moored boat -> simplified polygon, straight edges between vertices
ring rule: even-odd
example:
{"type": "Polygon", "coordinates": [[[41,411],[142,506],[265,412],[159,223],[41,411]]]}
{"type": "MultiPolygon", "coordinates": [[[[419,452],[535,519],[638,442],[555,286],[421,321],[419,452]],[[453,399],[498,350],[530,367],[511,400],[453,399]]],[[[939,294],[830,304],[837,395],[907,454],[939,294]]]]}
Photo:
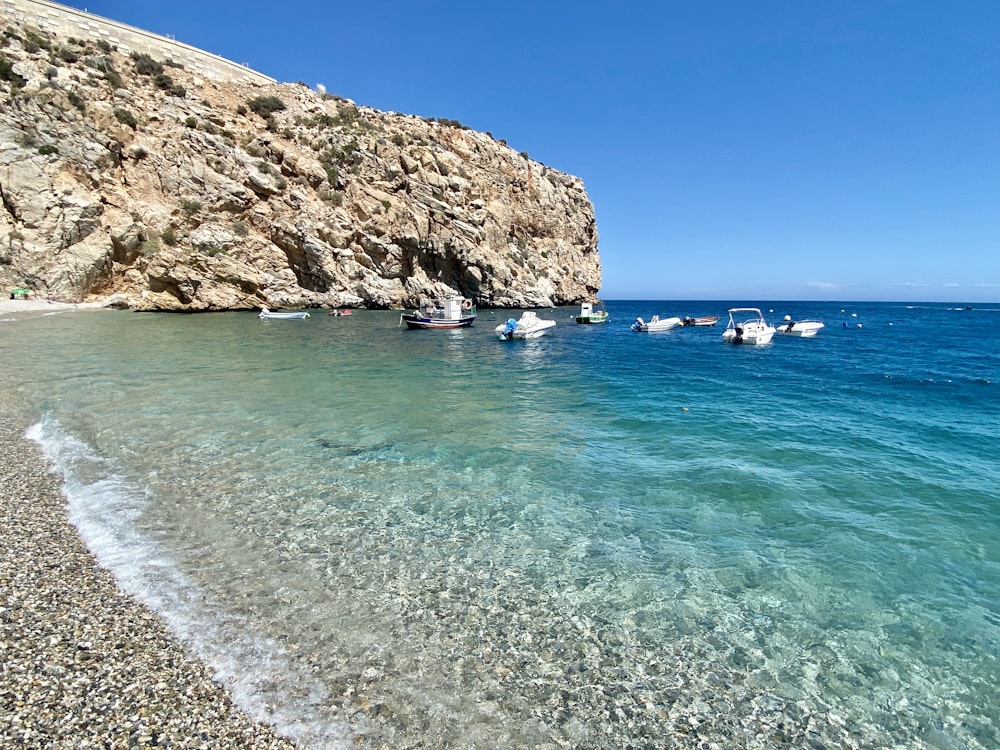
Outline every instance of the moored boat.
{"type": "Polygon", "coordinates": [[[581,324],[593,324],[604,323],[609,319],[609,315],[603,306],[603,303],[598,300],[596,309],[593,303],[589,302],[583,302],[579,313],[575,318],[576,323],[581,324]]]}
{"type": "Polygon", "coordinates": [[[685,326],[715,326],[719,319],[719,316],[715,315],[710,315],[708,316],[688,317],[682,318],[680,325],[685,326]]]}
{"type": "Polygon", "coordinates": [[[496,327],[495,331],[499,340],[515,340],[536,338],[543,335],[556,325],[556,321],[540,319],[534,311],[523,311],[520,319],[511,318],[496,327]]]}
{"type": "Polygon", "coordinates": [[[810,337],[815,336],[818,331],[824,327],[824,323],[817,321],[812,321],[808,320],[798,321],[792,320],[790,316],[786,315],[784,323],[777,328],[777,333],[784,335],[788,335],[802,337],[810,337]]]}
{"type": "Polygon", "coordinates": [[[724,343],[738,344],[761,345],[769,343],[772,339],[776,329],[767,323],[760,309],[756,308],[733,308],[729,311],[729,322],[722,336],[724,343]]]}
{"type": "Polygon", "coordinates": [[[288,311],[282,312],[270,310],[264,306],[259,314],[259,319],[272,319],[303,320],[311,317],[307,311],[288,311]]]}
{"type": "Polygon", "coordinates": [[[477,315],[475,307],[471,299],[457,295],[448,297],[422,301],[418,309],[411,312],[401,314],[400,322],[405,324],[409,329],[451,329],[471,326],[477,315]]]}
{"type": "Polygon", "coordinates": [[[631,324],[630,328],[635,331],[640,332],[653,332],[669,330],[675,327],[681,323],[680,317],[670,317],[661,319],[658,315],[653,315],[647,323],[643,318],[639,317],[631,324]]]}

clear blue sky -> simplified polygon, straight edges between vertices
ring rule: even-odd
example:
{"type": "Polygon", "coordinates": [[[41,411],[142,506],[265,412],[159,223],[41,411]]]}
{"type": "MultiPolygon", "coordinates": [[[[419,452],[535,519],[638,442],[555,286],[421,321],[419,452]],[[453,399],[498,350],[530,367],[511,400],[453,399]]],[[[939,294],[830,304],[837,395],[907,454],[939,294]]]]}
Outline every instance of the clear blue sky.
{"type": "Polygon", "coordinates": [[[996,0],[837,0],[719,0],[636,2],[541,0],[488,3],[420,0],[322,1],[87,0],[69,5],[187,42],[287,82],[301,81],[379,109],[454,119],[499,138],[547,165],[583,178],[597,215],[605,282],[600,296],[610,299],[796,299],[1000,302],[1000,3],[996,0]]]}

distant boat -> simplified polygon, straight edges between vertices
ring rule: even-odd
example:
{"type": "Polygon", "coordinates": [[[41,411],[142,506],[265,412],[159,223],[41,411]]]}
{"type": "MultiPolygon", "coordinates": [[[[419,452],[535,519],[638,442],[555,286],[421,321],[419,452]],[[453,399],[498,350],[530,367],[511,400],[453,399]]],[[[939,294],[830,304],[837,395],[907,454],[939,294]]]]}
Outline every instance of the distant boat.
{"type": "Polygon", "coordinates": [[[269,310],[267,307],[263,307],[259,315],[259,319],[274,319],[303,320],[311,317],[307,311],[297,311],[277,312],[269,310]]]}
{"type": "Polygon", "coordinates": [[[680,324],[683,326],[715,326],[719,319],[719,316],[715,315],[708,315],[710,316],[686,317],[682,319],[680,324]]]}
{"type": "Polygon", "coordinates": [[[810,337],[815,336],[818,331],[824,327],[824,323],[817,321],[811,321],[807,320],[801,321],[795,321],[786,315],[785,322],[777,328],[777,333],[784,335],[788,335],[802,337],[810,337]]]}
{"type": "Polygon", "coordinates": [[[556,325],[556,321],[540,319],[534,311],[529,310],[523,312],[520,319],[511,318],[497,326],[495,330],[499,340],[515,340],[536,338],[543,335],[556,325]]]}
{"type": "Polygon", "coordinates": [[[592,302],[585,302],[581,304],[581,308],[579,313],[575,318],[576,323],[581,324],[597,324],[606,322],[609,318],[609,315],[603,307],[603,303],[598,300],[596,310],[592,302]]]}
{"type": "Polygon", "coordinates": [[[401,314],[400,323],[405,323],[409,329],[451,329],[471,326],[477,315],[472,300],[458,295],[448,297],[422,301],[418,309],[408,313],[401,314]]]}
{"type": "Polygon", "coordinates": [[[639,332],[653,332],[669,330],[675,327],[681,323],[680,317],[670,317],[662,319],[657,315],[653,315],[651,319],[647,322],[640,317],[637,317],[630,327],[633,330],[639,332]]]}
{"type": "Polygon", "coordinates": [[[722,336],[724,342],[734,344],[762,345],[771,342],[776,329],[769,325],[758,308],[733,308],[729,311],[729,321],[727,327],[722,336]],[[738,322],[737,317],[742,318],[738,322]]]}

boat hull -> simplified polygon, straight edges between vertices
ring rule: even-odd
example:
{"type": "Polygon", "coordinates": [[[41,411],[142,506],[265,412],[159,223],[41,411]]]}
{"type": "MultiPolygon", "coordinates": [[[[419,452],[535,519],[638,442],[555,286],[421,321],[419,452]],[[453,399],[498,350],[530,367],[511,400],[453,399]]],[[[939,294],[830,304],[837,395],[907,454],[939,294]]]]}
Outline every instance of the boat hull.
{"type": "Polygon", "coordinates": [[[605,313],[604,315],[596,314],[585,316],[575,316],[575,322],[579,324],[596,324],[605,323],[608,319],[609,315],[605,313]]]}
{"type": "Polygon", "coordinates": [[[771,342],[774,335],[774,329],[759,331],[750,331],[744,330],[741,336],[734,330],[727,330],[723,335],[724,342],[736,345],[740,344],[749,345],[763,345],[771,342]]]}
{"type": "Polygon", "coordinates": [[[557,325],[554,320],[544,320],[538,317],[536,313],[530,310],[524,312],[518,321],[512,318],[496,327],[495,332],[499,340],[520,340],[538,338],[557,325]]]}
{"type": "Polygon", "coordinates": [[[498,326],[495,330],[499,340],[524,340],[538,338],[544,335],[556,325],[554,321],[546,321],[544,325],[540,325],[527,329],[517,328],[509,334],[504,333],[505,325],[498,326]]]}
{"type": "Polygon", "coordinates": [[[758,308],[730,308],[729,313],[729,322],[722,336],[723,342],[736,345],[747,345],[756,346],[770,343],[776,331],[774,327],[769,325],[758,308]],[[751,313],[753,317],[745,318],[740,323],[735,316],[736,313],[751,313]]]}
{"type": "Polygon", "coordinates": [[[477,316],[470,315],[455,319],[447,319],[431,318],[413,314],[405,313],[401,315],[401,319],[409,329],[449,329],[462,328],[471,326],[477,316]]]}
{"type": "Polygon", "coordinates": [[[708,327],[716,325],[719,319],[719,316],[700,316],[702,317],[688,318],[683,319],[680,324],[684,326],[695,326],[708,327]]]}
{"type": "Polygon", "coordinates": [[[779,326],[777,332],[782,335],[787,335],[801,337],[811,337],[816,335],[818,331],[824,327],[824,323],[812,321],[800,321],[779,326]]]}
{"type": "Polygon", "coordinates": [[[631,329],[638,332],[653,332],[666,331],[678,326],[681,322],[680,318],[676,317],[671,318],[652,320],[647,323],[638,324],[638,321],[632,324],[631,329]]]}
{"type": "Polygon", "coordinates": [[[258,317],[263,320],[304,320],[310,317],[309,312],[290,312],[286,313],[268,312],[261,312],[258,317]]]}
{"type": "Polygon", "coordinates": [[[417,309],[402,313],[400,321],[410,329],[453,329],[471,326],[476,317],[475,307],[471,299],[456,295],[446,297],[421,301],[417,309]]]}
{"type": "Polygon", "coordinates": [[[575,322],[579,324],[598,324],[606,322],[610,316],[604,308],[602,303],[598,300],[596,305],[592,302],[583,302],[578,313],[574,318],[575,322]]]}

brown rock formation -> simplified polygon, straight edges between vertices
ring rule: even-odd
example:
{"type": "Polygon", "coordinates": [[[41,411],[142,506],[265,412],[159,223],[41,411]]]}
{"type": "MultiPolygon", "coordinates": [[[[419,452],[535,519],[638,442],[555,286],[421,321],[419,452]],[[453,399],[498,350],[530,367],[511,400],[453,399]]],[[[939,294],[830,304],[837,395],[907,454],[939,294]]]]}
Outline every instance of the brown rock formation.
{"type": "Polygon", "coordinates": [[[145,310],[198,310],[315,305],[387,308],[415,306],[420,297],[458,291],[487,306],[547,306],[591,299],[602,284],[594,210],[579,179],[546,167],[487,135],[454,123],[377,111],[294,84],[215,83],[142,55],[124,56],[102,43],[55,37],[27,27],[7,26],[0,41],[0,285],[25,286],[65,302],[107,297],[122,305],[145,310]]]}

